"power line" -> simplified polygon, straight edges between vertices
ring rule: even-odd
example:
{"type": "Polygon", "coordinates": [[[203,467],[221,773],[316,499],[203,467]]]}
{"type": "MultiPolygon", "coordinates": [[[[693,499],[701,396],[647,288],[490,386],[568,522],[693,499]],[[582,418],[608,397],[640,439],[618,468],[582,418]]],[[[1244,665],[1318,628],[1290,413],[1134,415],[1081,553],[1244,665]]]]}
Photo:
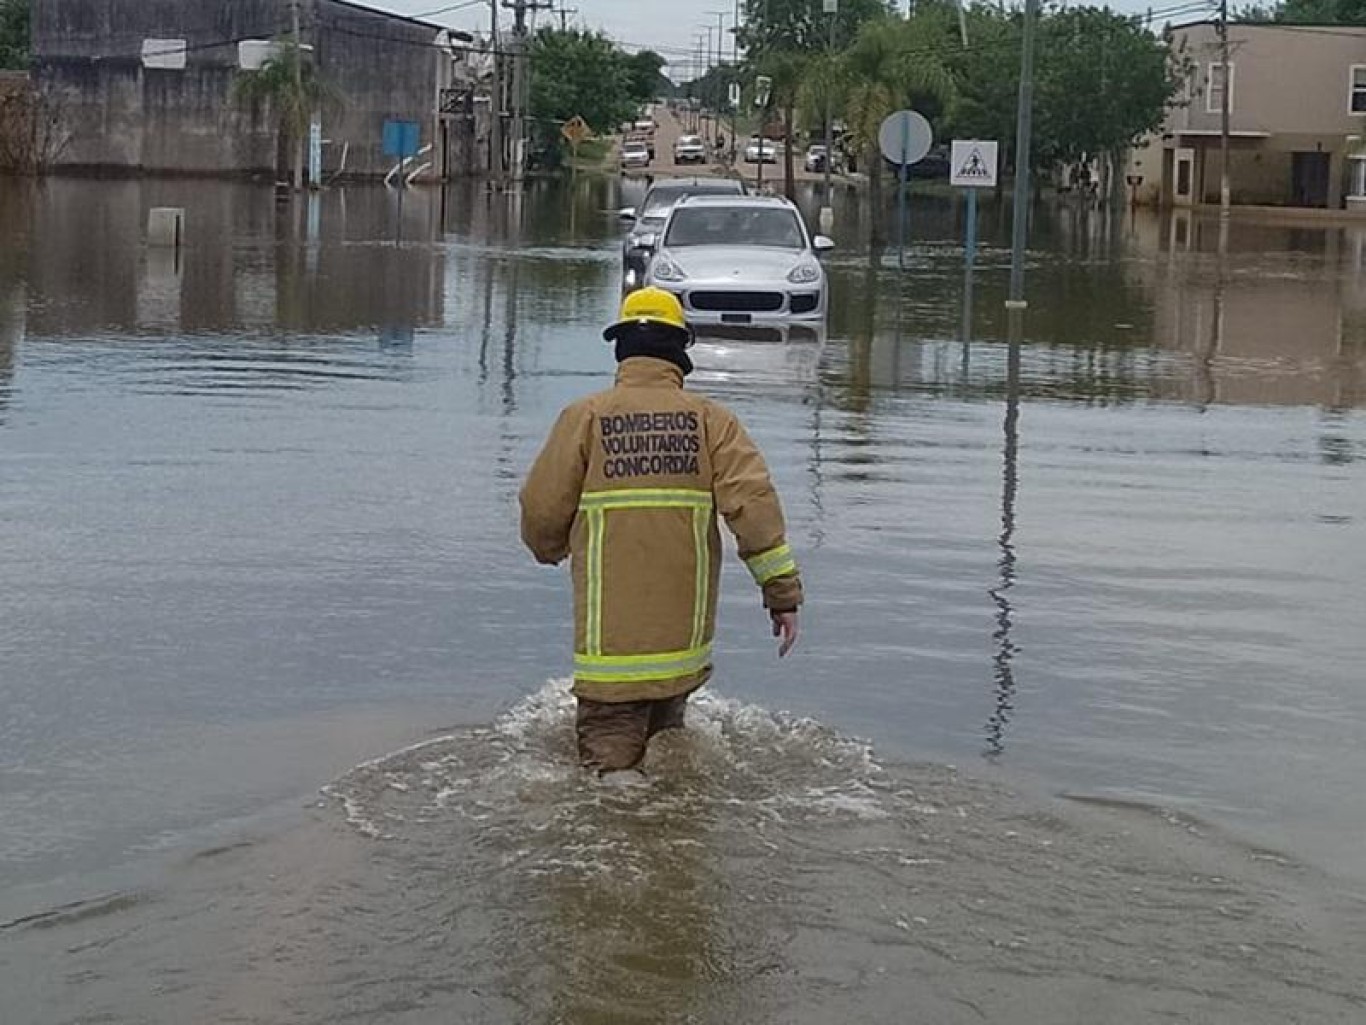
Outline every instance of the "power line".
{"type": "Polygon", "coordinates": [[[414,19],[426,19],[475,7],[484,7],[488,0],[463,0],[463,2],[456,3],[410,16],[414,19]]]}

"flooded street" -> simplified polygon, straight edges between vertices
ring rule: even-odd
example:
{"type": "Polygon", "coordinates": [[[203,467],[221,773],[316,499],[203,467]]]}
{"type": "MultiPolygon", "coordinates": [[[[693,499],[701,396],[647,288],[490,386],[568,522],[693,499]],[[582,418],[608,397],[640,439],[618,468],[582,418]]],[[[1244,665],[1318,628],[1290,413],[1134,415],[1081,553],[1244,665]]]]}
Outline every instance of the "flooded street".
{"type": "Polygon", "coordinates": [[[1366,574],[1366,227],[1236,220],[1221,262],[1216,222],[1189,215],[1107,218],[1076,205],[1037,210],[1021,341],[1007,345],[1008,212],[986,203],[977,273],[965,306],[960,213],[947,198],[915,197],[908,271],[854,243],[870,214],[851,204],[838,210],[828,336],[701,341],[691,384],[736,408],[770,459],[810,597],[801,649],[778,664],[753,584],[732,556],[724,569],[716,680],[690,713],[692,729],[651,752],[652,783],[613,791],[590,783],[573,767],[568,578],[536,566],[517,541],[516,488],[560,406],[611,381],[611,351],[599,339],[619,300],[620,208],[641,185],[588,178],[494,199],[474,187],[409,194],[402,215],[382,189],[330,190],[293,209],[255,186],[189,182],[0,181],[0,981],[6,1024],[93,1021],[679,1022],[1110,1021],[1361,1022],[1366,1012],[1358,955],[1366,939],[1366,647],[1360,586],[1366,574]],[[185,206],[187,245],[179,255],[142,244],[147,208],[185,206]]]}

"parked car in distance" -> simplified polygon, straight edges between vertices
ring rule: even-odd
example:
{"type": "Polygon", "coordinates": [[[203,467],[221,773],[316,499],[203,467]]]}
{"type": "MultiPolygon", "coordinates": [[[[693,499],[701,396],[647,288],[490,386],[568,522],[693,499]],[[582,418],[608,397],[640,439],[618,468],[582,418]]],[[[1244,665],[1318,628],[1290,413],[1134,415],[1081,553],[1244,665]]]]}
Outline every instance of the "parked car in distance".
{"type": "Polygon", "coordinates": [[[828,155],[826,147],[822,144],[813,144],[808,148],[804,162],[805,171],[812,173],[825,171],[828,155]]]}
{"type": "Polygon", "coordinates": [[[781,150],[781,143],[768,139],[761,140],[756,137],[751,139],[746,147],[744,156],[745,162],[753,164],[764,163],[776,163],[781,150]]]}
{"type": "Polygon", "coordinates": [[[681,300],[689,321],[701,324],[744,325],[795,320],[824,321],[828,305],[826,272],[816,256],[835,245],[829,238],[810,235],[796,206],[785,198],[749,196],[693,196],[679,201],[668,216],[645,282],[672,292],[681,300]]]}
{"type": "Polygon", "coordinates": [[[654,161],[656,154],[655,137],[657,126],[654,120],[647,117],[634,122],[629,138],[635,140],[644,142],[648,150],[650,159],[654,161]]]}
{"type": "Polygon", "coordinates": [[[707,148],[701,137],[694,135],[683,135],[676,141],[674,148],[674,162],[679,165],[691,163],[702,164],[707,163],[707,148]]]}
{"type": "Polygon", "coordinates": [[[741,196],[745,195],[745,184],[738,179],[697,177],[693,178],[670,178],[657,180],[647,192],[638,208],[623,209],[620,214],[621,219],[632,222],[623,244],[623,288],[628,291],[638,287],[642,284],[659,235],[672,208],[679,202],[687,197],[704,195],[741,196]]]}
{"type": "Polygon", "coordinates": [[[910,166],[909,177],[916,179],[939,180],[947,181],[950,175],[950,147],[943,144],[935,144],[922,160],[910,166]]]}
{"type": "Polygon", "coordinates": [[[622,169],[642,167],[649,167],[652,157],[646,144],[642,141],[628,140],[623,144],[620,157],[622,169]]]}

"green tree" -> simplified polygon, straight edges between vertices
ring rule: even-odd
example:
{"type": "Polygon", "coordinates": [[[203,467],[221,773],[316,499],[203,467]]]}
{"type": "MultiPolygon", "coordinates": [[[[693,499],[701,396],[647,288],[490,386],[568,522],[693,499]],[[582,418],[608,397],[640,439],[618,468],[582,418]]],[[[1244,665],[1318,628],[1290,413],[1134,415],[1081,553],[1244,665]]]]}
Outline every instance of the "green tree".
{"type": "Polygon", "coordinates": [[[304,146],[313,117],[324,109],[341,103],[339,91],[321,77],[312,61],[305,58],[299,47],[291,41],[283,41],[275,56],[266,60],[257,71],[244,71],[233,83],[232,96],[239,102],[254,104],[267,103],[273,111],[281,138],[292,147],[292,180],[296,190],[303,187],[304,146]]]}
{"type": "Polygon", "coordinates": [[[1022,25],[1018,16],[985,4],[975,4],[964,11],[969,45],[963,46],[960,38],[943,46],[944,59],[955,81],[957,97],[944,126],[947,134],[963,138],[997,139],[1009,148],[1013,142],[1015,127],[1022,25]]]}
{"type": "Polygon", "coordinates": [[[628,87],[632,99],[639,104],[644,104],[659,97],[663,76],[663,69],[668,62],[662,56],[652,50],[642,50],[626,58],[626,64],[629,78],[628,87]]]}
{"type": "MultiPolygon", "coordinates": [[[[1112,169],[1119,167],[1124,153],[1161,124],[1182,83],[1178,56],[1134,19],[1096,7],[1066,7],[1052,10],[1041,24],[1035,118],[1037,137],[1034,163],[1041,168],[1104,157],[1112,169]]],[[[1115,186],[1117,175],[1110,174],[1110,185],[1115,186]]]]}
{"type": "MultiPolygon", "coordinates": [[[[781,51],[809,54],[826,51],[829,41],[828,17],[823,10],[823,0],[744,0],[744,23],[739,32],[739,43],[752,58],[760,58],[769,53],[781,51]]],[[[894,10],[888,0],[840,0],[838,12],[835,17],[835,39],[838,46],[853,39],[864,23],[890,14],[894,10]]]]}
{"type": "MultiPolygon", "coordinates": [[[[797,109],[802,100],[802,84],[812,58],[831,48],[831,27],[822,0],[744,0],[745,22],[739,32],[739,43],[747,50],[750,73],[766,75],[772,79],[770,101],[781,113],[788,144],[785,148],[785,187],[789,198],[795,194],[793,132],[797,109]]],[[[847,41],[854,38],[866,22],[887,17],[891,9],[887,0],[841,0],[834,22],[834,39],[847,41]]]]}
{"type": "Polygon", "coordinates": [[[843,84],[845,116],[850,144],[864,159],[869,177],[874,245],[884,241],[885,226],[881,217],[883,162],[878,145],[878,132],[883,120],[897,110],[908,107],[931,113],[933,108],[950,108],[956,96],[956,83],[941,54],[938,26],[928,20],[888,18],[867,22],[843,55],[840,76],[843,84]]]}
{"type": "Polygon", "coordinates": [[[563,156],[562,124],[574,117],[581,117],[598,134],[608,134],[625,122],[633,119],[640,101],[633,90],[632,59],[604,34],[575,28],[563,30],[546,27],[536,33],[531,46],[531,110],[538,156],[547,163],[558,164],[563,156]]]}
{"type": "Polygon", "coordinates": [[[28,68],[31,52],[30,29],[30,0],[0,0],[0,70],[24,70],[28,68]]]}
{"type": "Polygon", "coordinates": [[[686,83],[683,88],[685,98],[698,100],[703,106],[709,109],[719,111],[728,109],[730,86],[732,82],[744,82],[745,75],[741,67],[734,64],[727,63],[710,67],[703,75],[686,83]]]}

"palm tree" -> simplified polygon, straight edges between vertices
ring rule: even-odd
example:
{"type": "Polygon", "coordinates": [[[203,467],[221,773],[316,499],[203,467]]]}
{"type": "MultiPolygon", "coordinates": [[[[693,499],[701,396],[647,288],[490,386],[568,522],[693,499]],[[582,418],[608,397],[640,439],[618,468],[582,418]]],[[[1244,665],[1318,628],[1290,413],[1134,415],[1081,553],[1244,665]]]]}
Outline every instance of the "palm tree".
{"type": "Polygon", "coordinates": [[[945,108],[952,105],[956,92],[953,76],[940,55],[937,30],[918,19],[877,19],[863,25],[851,46],[844,53],[838,79],[843,92],[848,135],[853,146],[863,155],[868,171],[874,245],[885,240],[881,212],[883,160],[878,148],[878,131],[884,118],[919,98],[932,98],[945,108]]]}
{"type": "Polygon", "coordinates": [[[258,70],[245,72],[233,82],[232,93],[236,101],[254,104],[265,102],[273,108],[280,138],[292,144],[292,180],[295,190],[302,190],[303,184],[304,146],[314,115],[324,108],[340,104],[340,94],[333,86],[321,77],[312,61],[306,59],[300,47],[292,41],[284,41],[275,55],[265,61],[258,70]]]}
{"type": "Polygon", "coordinates": [[[762,58],[759,65],[762,72],[771,78],[771,102],[781,112],[786,143],[784,147],[784,179],[785,195],[790,199],[795,198],[795,178],[794,153],[792,144],[796,110],[800,99],[804,78],[810,67],[811,57],[797,51],[774,50],[762,58]]]}

